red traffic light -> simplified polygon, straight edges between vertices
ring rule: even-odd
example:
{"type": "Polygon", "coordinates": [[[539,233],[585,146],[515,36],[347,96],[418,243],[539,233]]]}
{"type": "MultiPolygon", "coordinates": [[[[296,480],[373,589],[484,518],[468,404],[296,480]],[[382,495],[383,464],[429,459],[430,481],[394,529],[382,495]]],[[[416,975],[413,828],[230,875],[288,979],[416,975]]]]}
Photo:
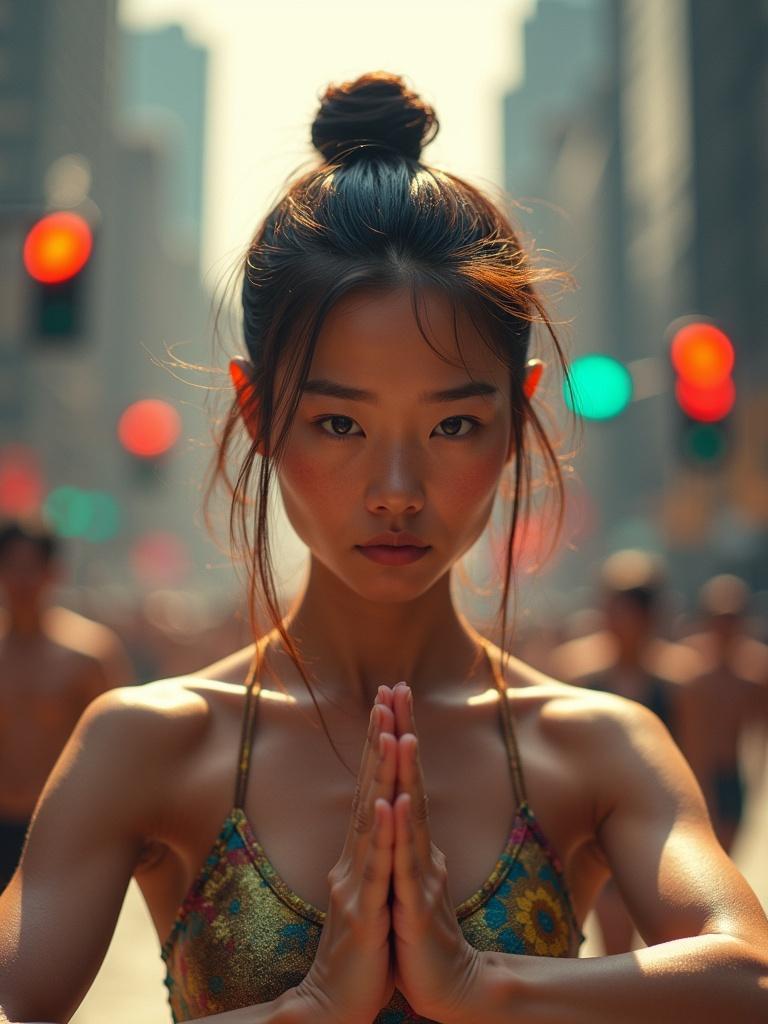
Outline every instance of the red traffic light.
{"type": "Polygon", "coordinates": [[[728,377],[717,385],[710,387],[697,387],[686,380],[679,378],[675,385],[675,395],[680,406],[684,413],[692,419],[702,422],[715,422],[724,418],[731,410],[735,404],[736,390],[732,379],[728,377]]]}
{"type": "Polygon", "coordinates": [[[675,387],[675,397],[682,412],[691,419],[703,423],[714,423],[723,419],[730,413],[735,403],[736,393],[735,385],[731,375],[735,360],[734,346],[728,336],[711,322],[704,320],[690,319],[683,322],[679,321],[673,326],[670,347],[670,358],[676,374],[675,387]]]}
{"type": "Polygon", "coordinates": [[[29,274],[36,280],[46,284],[62,282],[74,277],[87,263],[93,247],[93,238],[90,226],[84,218],[72,212],[62,211],[45,216],[32,227],[25,240],[23,252],[24,264],[29,274]]]}
{"type": "Polygon", "coordinates": [[[674,368],[681,379],[692,386],[699,388],[715,387],[728,379],[734,364],[734,351],[732,343],[725,333],[710,323],[702,322],[690,322],[675,333],[671,343],[671,357],[674,368]]]}
{"type": "Polygon", "coordinates": [[[118,435],[120,442],[130,454],[143,458],[156,458],[171,449],[178,439],[181,431],[181,419],[176,409],[167,402],[157,399],[146,399],[135,402],[125,409],[118,423],[118,435]]]}

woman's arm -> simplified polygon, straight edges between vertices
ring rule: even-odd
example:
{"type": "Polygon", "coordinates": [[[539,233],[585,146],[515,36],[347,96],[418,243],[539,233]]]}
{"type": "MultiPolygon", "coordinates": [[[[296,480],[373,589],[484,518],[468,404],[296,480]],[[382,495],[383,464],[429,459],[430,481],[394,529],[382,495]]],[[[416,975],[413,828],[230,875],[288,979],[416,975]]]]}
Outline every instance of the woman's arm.
{"type": "MultiPolygon", "coordinates": [[[[197,1019],[189,1024],[315,1024],[315,1019],[310,1008],[299,999],[295,989],[289,989],[274,1001],[197,1019]]],[[[17,1021],[9,1021],[0,1007],[0,1024],[61,1024],[61,1022],[17,1021]]]]}
{"type": "Polygon", "coordinates": [[[0,899],[0,1001],[5,1021],[67,1021],[84,997],[106,953],[128,884],[142,848],[147,800],[146,789],[137,783],[146,781],[141,716],[116,690],[97,698],[84,712],[53,769],[36,808],[19,867],[0,899]]]}
{"type": "MultiPolygon", "coordinates": [[[[160,683],[142,687],[116,688],[100,696],[86,709],[51,773],[35,811],[19,867],[0,899],[0,1024],[68,1021],[86,994],[106,954],[130,879],[147,836],[151,835],[166,798],[162,781],[204,728],[205,702],[160,683]]],[[[205,1018],[223,1024],[298,1024],[310,1018],[291,990],[275,1002],[205,1018]]]]}
{"type": "Polygon", "coordinates": [[[610,957],[568,960],[483,952],[474,987],[450,1024],[482,1021],[486,1024],[616,1024],[675,1024],[690,1020],[702,1024],[736,1021],[750,1024],[768,1020],[768,922],[754,893],[715,839],[700,791],[687,763],[656,716],[637,704],[607,696],[602,711],[576,723],[579,763],[584,765],[585,782],[597,794],[597,836],[626,904],[648,948],[610,957]]]}
{"type": "MultiPolygon", "coordinates": [[[[117,687],[97,696],[86,709],[53,768],[36,807],[20,864],[0,898],[0,1024],[61,1024],[71,1019],[90,987],[112,939],[128,885],[146,838],[154,835],[167,798],[159,781],[168,778],[199,741],[208,720],[207,702],[172,683],[163,681],[142,686],[117,687]]],[[[292,988],[269,1003],[204,1018],[220,1024],[309,1024],[313,1014],[292,988]]]]}
{"type": "MultiPolygon", "coordinates": [[[[314,1024],[314,1019],[309,1008],[302,1002],[298,1000],[295,989],[289,989],[274,1001],[198,1019],[189,1024],[314,1024]]],[[[9,1021],[0,1008],[0,1024],[60,1024],[60,1022],[9,1021]]]]}

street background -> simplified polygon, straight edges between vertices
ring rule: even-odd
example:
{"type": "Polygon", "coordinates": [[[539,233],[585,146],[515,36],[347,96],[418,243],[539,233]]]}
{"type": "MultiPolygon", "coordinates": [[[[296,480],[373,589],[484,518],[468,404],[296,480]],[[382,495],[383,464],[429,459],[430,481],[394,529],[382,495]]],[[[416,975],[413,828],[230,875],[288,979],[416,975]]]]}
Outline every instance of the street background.
{"type": "MultiPolygon", "coordinates": [[[[236,289],[226,287],[259,223],[292,175],[313,163],[309,127],[325,86],[380,68],[400,74],[437,109],[441,132],[422,158],[478,184],[506,208],[530,245],[576,278],[577,287],[553,306],[576,387],[575,406],[549,364],[536,397],[571,456],[567,461],[565,527],[554,553],[543,559],[552,526],[546,492],[531,510],[520,551],[516,654],[546,670],[556,646],[603,628],[598,582],[604,560],[622,550],[644,551],[664,565],[664,602],[658,633],[674,643],[701,628],[700,587],[720,573],[740,578],[749,596],[742,629],[757,641],[768,643],[768,150],[765,130],[768,96],[768,9],[762,0],[435,0],[255,4],[241,0],[0,0],[0,518],[43,517],[63,545],[66,574],[56,589],[55,602],[113,630],[126,649],[134,685],[190,672],[250,642],[243,589],[224,546],[226,506],[214,507],[218,541],[207,533],[200,506],[212,448],[211,423],[229,397],[226,362],[241,353],[236,289]],[[75,217],[84,258],[66,279],[47,281],[35,230],[51,214],[75,217]],[[685,341],[692,359],[676,359],[685,341]]],[[[111,948],[74,1024],[168,1021],[157,940],[133,882],[111,948]]],[[[766,906],[768,894],[768,777],[754,787],[733,855],[766,906]]],[[[500,554],[489,534],[466,555],[456,600],[471,622],[483,630],[499,600],[492,578],[500,554]]],[[[287,604],[302,583],[307,551],[278,509],[274,524],[281,597],[287,604]]],[[[546,352],[546,340],[534,331],[531,356],[546,352]]],[[[600,952],[589,924],[586,955],[600,952]]],[[[756,731],[752,754],[766,738],[756,731]]]]}

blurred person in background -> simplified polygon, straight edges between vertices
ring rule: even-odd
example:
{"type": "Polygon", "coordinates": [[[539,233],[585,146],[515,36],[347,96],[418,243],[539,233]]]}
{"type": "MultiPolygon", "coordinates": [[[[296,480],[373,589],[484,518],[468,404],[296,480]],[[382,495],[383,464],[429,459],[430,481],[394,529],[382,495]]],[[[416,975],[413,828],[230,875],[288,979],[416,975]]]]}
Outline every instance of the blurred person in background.
{"type": "Polygon", "coordinates": [[[568,377],[568,363],[539,289],[563,274],[530,258],[503,209],[470,182],[421,161],[422,148],[438,131],[436,112],[400,75],[374,72],[324,90],[310,135],[319,158],[292,180],[258,227],[242,262],[243,337],[229,366],[233,387],[215,455],[213,479],[226,485],[235,555],[248,567],[247,597],[254,642],[193,674],[110,691],[91,703],[66,747],[35,811],[21,864],[0,900],[0,999],[6,1020],[67,1021],[91,984],[108,947],[130,878],[138,881],[160,939],[170,1006],[175,1022],[353,1024],[431,1021],[459,1024],[571,1019],[574,1006],[589,1024],[647,1024],[647,1020],[756,1020],[768,1015],[768,922],[754,893],[717,842],[692,772],[660,721],[638,703],[550,679],[504,649],[520,506],[529,507],[535,454],[545,457],[547,481],[565,498],[560,461],[533,401],[544,363],[528,354],[534,321],[555,366],[568,377]],[[453,602],[453,569],[487,530],[501,483],[510,495],[506,555],[499,597],[500,647],[478,633],[453,602]],[[617,876],[650,948],[629,956],[578,960],[582,922],[609,872],[617,876]],[[276,590],[270,552],[273,486],[309,555],[303,586],[284,615],[276,590]]]}
{"type": "MultiPolygon", "coordinates": [[[[703,671],[704,661],[698,653],[661,635],[664,607],[665,565],[658,556],[640,550],[628,549],[613,553],[602,563],[598,579],[600,626],[593,631],[565,642],[553,651],[549,667],[552,674],[574,684],[612,693],[640,702],[660,718],[675,739],[678,735],[679,699],[684,687],[703,671]]],[[[590,609],[589,618],[594,619],[594,612],[590,609]]]]}
{"type": "Polygon", "coordinates": [[[734,575],[722,574],[712,578],[701,587],[697,601],[701,630],[683,639],[706,660],[706,668],[688,689],[681,719],[681,746],[701,785],[720,841],[727,851],[731,849],[743,817],[748,788],[745,772],[745,747],[752,738],[751,751],[758,752],[750,774],[753,786],[760,783],[765,767],[765,744],[768,721],[768,647],[749,633],[748,626],[750,591],[745,581],[734,575]]]}
{"type": "Polygon", "coordinates": [[[84,709],[99,693],[131,682],[131,670],[120,640],[111,630],[68,609],[50,604],[51,594],[61,577],[62,569],[58,538],[42,524],[29,521],[11,521],[0,524],[0,595],[4,601],[0,617],[0,892],[7,884],[16,868],[32,813],[46,779],[84,709]]]}
{"type": "MultiPolygon", "coordinates": [[[[703,658],[687,647],[659,636],[665,583],[665,569],[661,559],[646,552],[630,549],[614,553],[601,565],[598,584],[602,626],[594,632],[565,642],[553,652],[550,669],[556,677],[577,685],[616,694],[643,704],[661,720],[675,739],[679,738],[682,695],[703,670],[703,658]]],[[[632,948],[635,925],[614,879],[609,877],[595,907],[606,954],[626,952],[632,948]]]]}

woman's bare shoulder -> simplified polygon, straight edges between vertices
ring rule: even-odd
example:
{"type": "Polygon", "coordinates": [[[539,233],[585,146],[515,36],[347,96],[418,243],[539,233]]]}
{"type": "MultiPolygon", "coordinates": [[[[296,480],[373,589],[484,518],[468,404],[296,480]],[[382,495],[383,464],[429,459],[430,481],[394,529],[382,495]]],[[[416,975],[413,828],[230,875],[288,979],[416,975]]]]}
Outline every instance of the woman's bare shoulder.
{"type": "Polygon", "coordinates": [[[498,647],[491,645],[491,656],[503,672],[503,677],[508,684],[507,693],[511,700],[522,707],[531,706],[536,712],[541,725],[582,736],[589,741],[599,732],[627,733],[646,723],[655,721],[664,728],[657,716],[636,701],[608,692],[595,690],[562,681],[507,653],[502,660],[502,653],[498,647]]]}
{"type": "Polygon", "coordinates": [[[142,684],[116,687],[102,693],[90,703],[83,716],[82,729],[112,734],[129,744],[133,751],[141,750],[146,753],[151,749],[172,753],[202,739],[223,709],[238,702],[242,695],[242,687],[216,680],[188,675],[183,675],[142,684]]]}

